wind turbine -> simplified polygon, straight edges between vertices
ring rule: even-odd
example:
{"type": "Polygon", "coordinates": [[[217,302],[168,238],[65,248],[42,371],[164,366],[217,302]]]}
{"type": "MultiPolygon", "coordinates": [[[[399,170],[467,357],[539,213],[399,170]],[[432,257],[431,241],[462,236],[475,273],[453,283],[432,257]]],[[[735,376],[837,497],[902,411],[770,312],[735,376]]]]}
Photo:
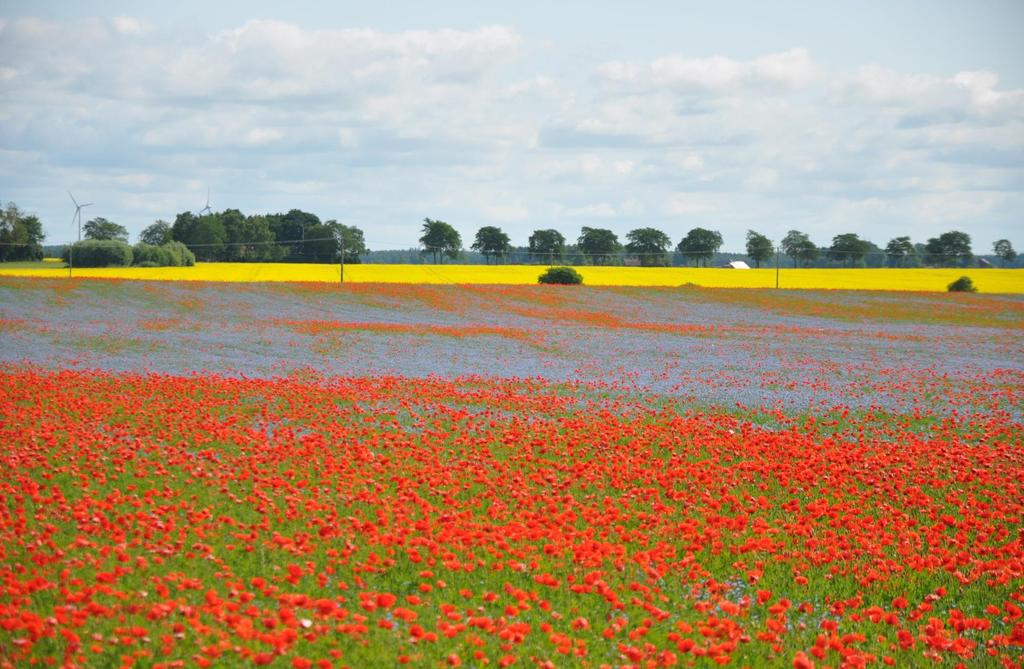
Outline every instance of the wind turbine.
{"type": "Polygon", "coordinates": [[[78,241],[81,241],[81,210],[85,207],[90,206],[94,203],[79,204],[72,195],[70,191],[67,192],[75,205],[76,209],[72,222],[73,226],[77,223],[78,235],[78,241]]]}
{"type": "Polygon", "coordinates": [[[211,211],[210,202],[210,191],[209,186],[207,192],[206,204],[204,208],[200,210],[199,214],[201,217],[204,213],[208,213],[211,211]]]}

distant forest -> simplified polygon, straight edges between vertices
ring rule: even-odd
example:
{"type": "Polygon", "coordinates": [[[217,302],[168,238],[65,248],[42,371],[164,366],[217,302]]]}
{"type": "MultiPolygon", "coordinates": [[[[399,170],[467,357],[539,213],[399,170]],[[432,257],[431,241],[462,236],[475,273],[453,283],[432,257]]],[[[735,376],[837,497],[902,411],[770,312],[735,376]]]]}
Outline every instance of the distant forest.
{"type": "MultiPolygon", "coordinates": [[[[551,264],[639,266],[719,266],[741,260],[755,267],[773,267],[778,263],[785,267],[908,267],[943,266],[1020,267],[1024,263],[1006,238],[995,242],[990,253],[975,254],[968,233],[954,230],[918,243],[905,236],[892,238],[882,247],[851,232],[834,236],[828,247],[812,241],[806,233],[791,229],[782,240],[773,240],[758,231],[748,230],[744,251],[722,251],[723,239],[719,231],[697,227],[689,230],[678,242],[663,231],[652,227],[633,229],[622,240],[610,229],[583,227],[577,240],[569,240],[557,229],[535,229],[527,245],[513,246],[507,234],[496,226],[482,226],[468,245],[454,227],[443,221],[424,218],[417,246],[404,249],[368,250],[362,229],[297,209],[281,214],[245,215],[235,208],[218,212],[177,214],[173,222],[157,221],[140,232],[137,246],[158,246],[178,242],[190,249],[198,261],[241,262],[290,262],[399,264],[442,263],[469,264],[551,264]]],[[[22,260],[64,256],[65,246],[43,244],[42,227],[37,217],[25,214],[12,203],[5,208],[0,226],[0,260],[22,260]]],[[[128,244],[130,235],[124,226],[103,218],[94,218],[83,225],[84,238],[128,244]]]]}

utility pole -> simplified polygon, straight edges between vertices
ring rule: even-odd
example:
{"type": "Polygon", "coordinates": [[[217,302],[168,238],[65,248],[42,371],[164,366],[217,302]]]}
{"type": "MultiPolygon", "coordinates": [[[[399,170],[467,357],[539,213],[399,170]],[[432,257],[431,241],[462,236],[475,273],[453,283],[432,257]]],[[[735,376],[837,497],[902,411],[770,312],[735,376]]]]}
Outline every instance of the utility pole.
{"type": "Polygon", "coordinates": [[[74,245],[73,243],[68,246],[69,258],[68,268],[69,270],[69,279],[72,278],[73,258],[73,249],[74,245]]]}
{"type": "Polygon", "coordinates": [[[780,269],[781,249],[777,248],[776,251],[776,281],[775,288],[778,289],[779,287],[779,275],[780,269]]]}
{"type": "Polygon", "coordinates": [[[340,283],[343,284],[344,282],[344,255],[345,251],[344,244],[344,237],[342,236],[340,240],[340,283]]]}

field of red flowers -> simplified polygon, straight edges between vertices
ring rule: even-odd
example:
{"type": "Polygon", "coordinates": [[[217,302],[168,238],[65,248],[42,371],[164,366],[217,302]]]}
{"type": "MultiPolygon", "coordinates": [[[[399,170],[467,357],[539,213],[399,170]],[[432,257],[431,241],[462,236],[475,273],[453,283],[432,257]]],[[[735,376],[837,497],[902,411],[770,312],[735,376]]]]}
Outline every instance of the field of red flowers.
{"type": "MultiPolygon", "coordinates": [[[[625,299],[622,292],[586,294],[592,308],[566,305],[543,291],[514,319],[477,322],[475,331],[443,317],[430,322],[351,320],[334,313],[280,312],[266,324],[316,355],[325,338],[361,330],[368,338],[420,337],[418,355],[441,355],[439,341],[501,338],[511,370],[520,351],[556,362],[571,342],[617,342],[618,333],[652,349],[648,360],[662,361],[681,337],[757,354],[757,339],[772,335],[787,357],[802,348],[808,356],[757,378],[758,406],[696,403],[672,376],[658,389],[593,378],[487,375],[323,374],[305,368],[274,376],[214,371],[137,371],[11,360],[0,363],[0,666],[275,666],[280,667],[483,666],[687,667],[1021,666],[1024,644],[1024,455],[1020,412],[1024,381],[1016,320],[992,332],[913,304],[929,324],[885,334],[885,318],[874,311],[867,335],[837,319],[826,329],[818,313],[746,326],[673,320],[661,294],[633,304],[633,320],[594,317],[593,303],[625,299]],[[955,338],[977,337],[960,374],[933,369],[941,327],[955,338]],[[865,339],[919,353],[885,372],[873,354],[840,360],[837,352],[865,339]],[[826,409],[813,394],[804,407],[772,401],[792,384],[814,383],[834,400],[826,409]],[[535,325],[532,314],[576,328],[560,340],[535,325]]],[[[104,350],[104,362],[147,368],[141,349],[104,350]]],[[[192,333],[177,320],[149,319],[157,336],[192,333]]],[[[40,328],[39,323],[7,311],[2,322],[40,328]]],[[[369,339],[344,342],[350,355],[370,351],[369,339]]],[[[395,295],[369,292],[376,313],[395,295]]],[[[726,298],[733,318],[746,298],[726,298]]],[[[256,327],[247,347],[268,332],[256,327]]]]}

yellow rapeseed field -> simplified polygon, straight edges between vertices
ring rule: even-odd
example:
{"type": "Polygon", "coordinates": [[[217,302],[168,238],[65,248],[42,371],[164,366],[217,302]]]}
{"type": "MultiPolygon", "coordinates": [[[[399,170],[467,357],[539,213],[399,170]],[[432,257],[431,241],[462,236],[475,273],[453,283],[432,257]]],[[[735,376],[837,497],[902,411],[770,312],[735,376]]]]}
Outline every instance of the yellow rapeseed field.
{"type": "MultiPolygon", "coordinates": [[[[978,269],[783,269],[779,275],[779,287],[793,289],[842,289],[928,291],[944,291],[950,282],[963,275],[971,276],[979,291],[989,293],[1024,293],[1024,270],[978,269]]],[[[75,269],[72,276],[121,279],[250,282],[288,281],[297,282],[339,282],[339,266],[334,264],[238,263],[198,263],[195,267],[134,268],[99,268],[75,269]]],[[[345,281],[357,283],[472,284],[534,284],[545,267],[532,265],[395,265],[368,264],[345,266],[345,281]]],[[[739,270],[712,268],[579,267],[586,285],[633,286],[677,286],[690,283],[705,287],[734,287],[767,288],[776,286],[775,269],[739,270]]],[[[53,277],[68,276],[68,268],[6,269],[0,264],[0,275],[53,277]]]]}

